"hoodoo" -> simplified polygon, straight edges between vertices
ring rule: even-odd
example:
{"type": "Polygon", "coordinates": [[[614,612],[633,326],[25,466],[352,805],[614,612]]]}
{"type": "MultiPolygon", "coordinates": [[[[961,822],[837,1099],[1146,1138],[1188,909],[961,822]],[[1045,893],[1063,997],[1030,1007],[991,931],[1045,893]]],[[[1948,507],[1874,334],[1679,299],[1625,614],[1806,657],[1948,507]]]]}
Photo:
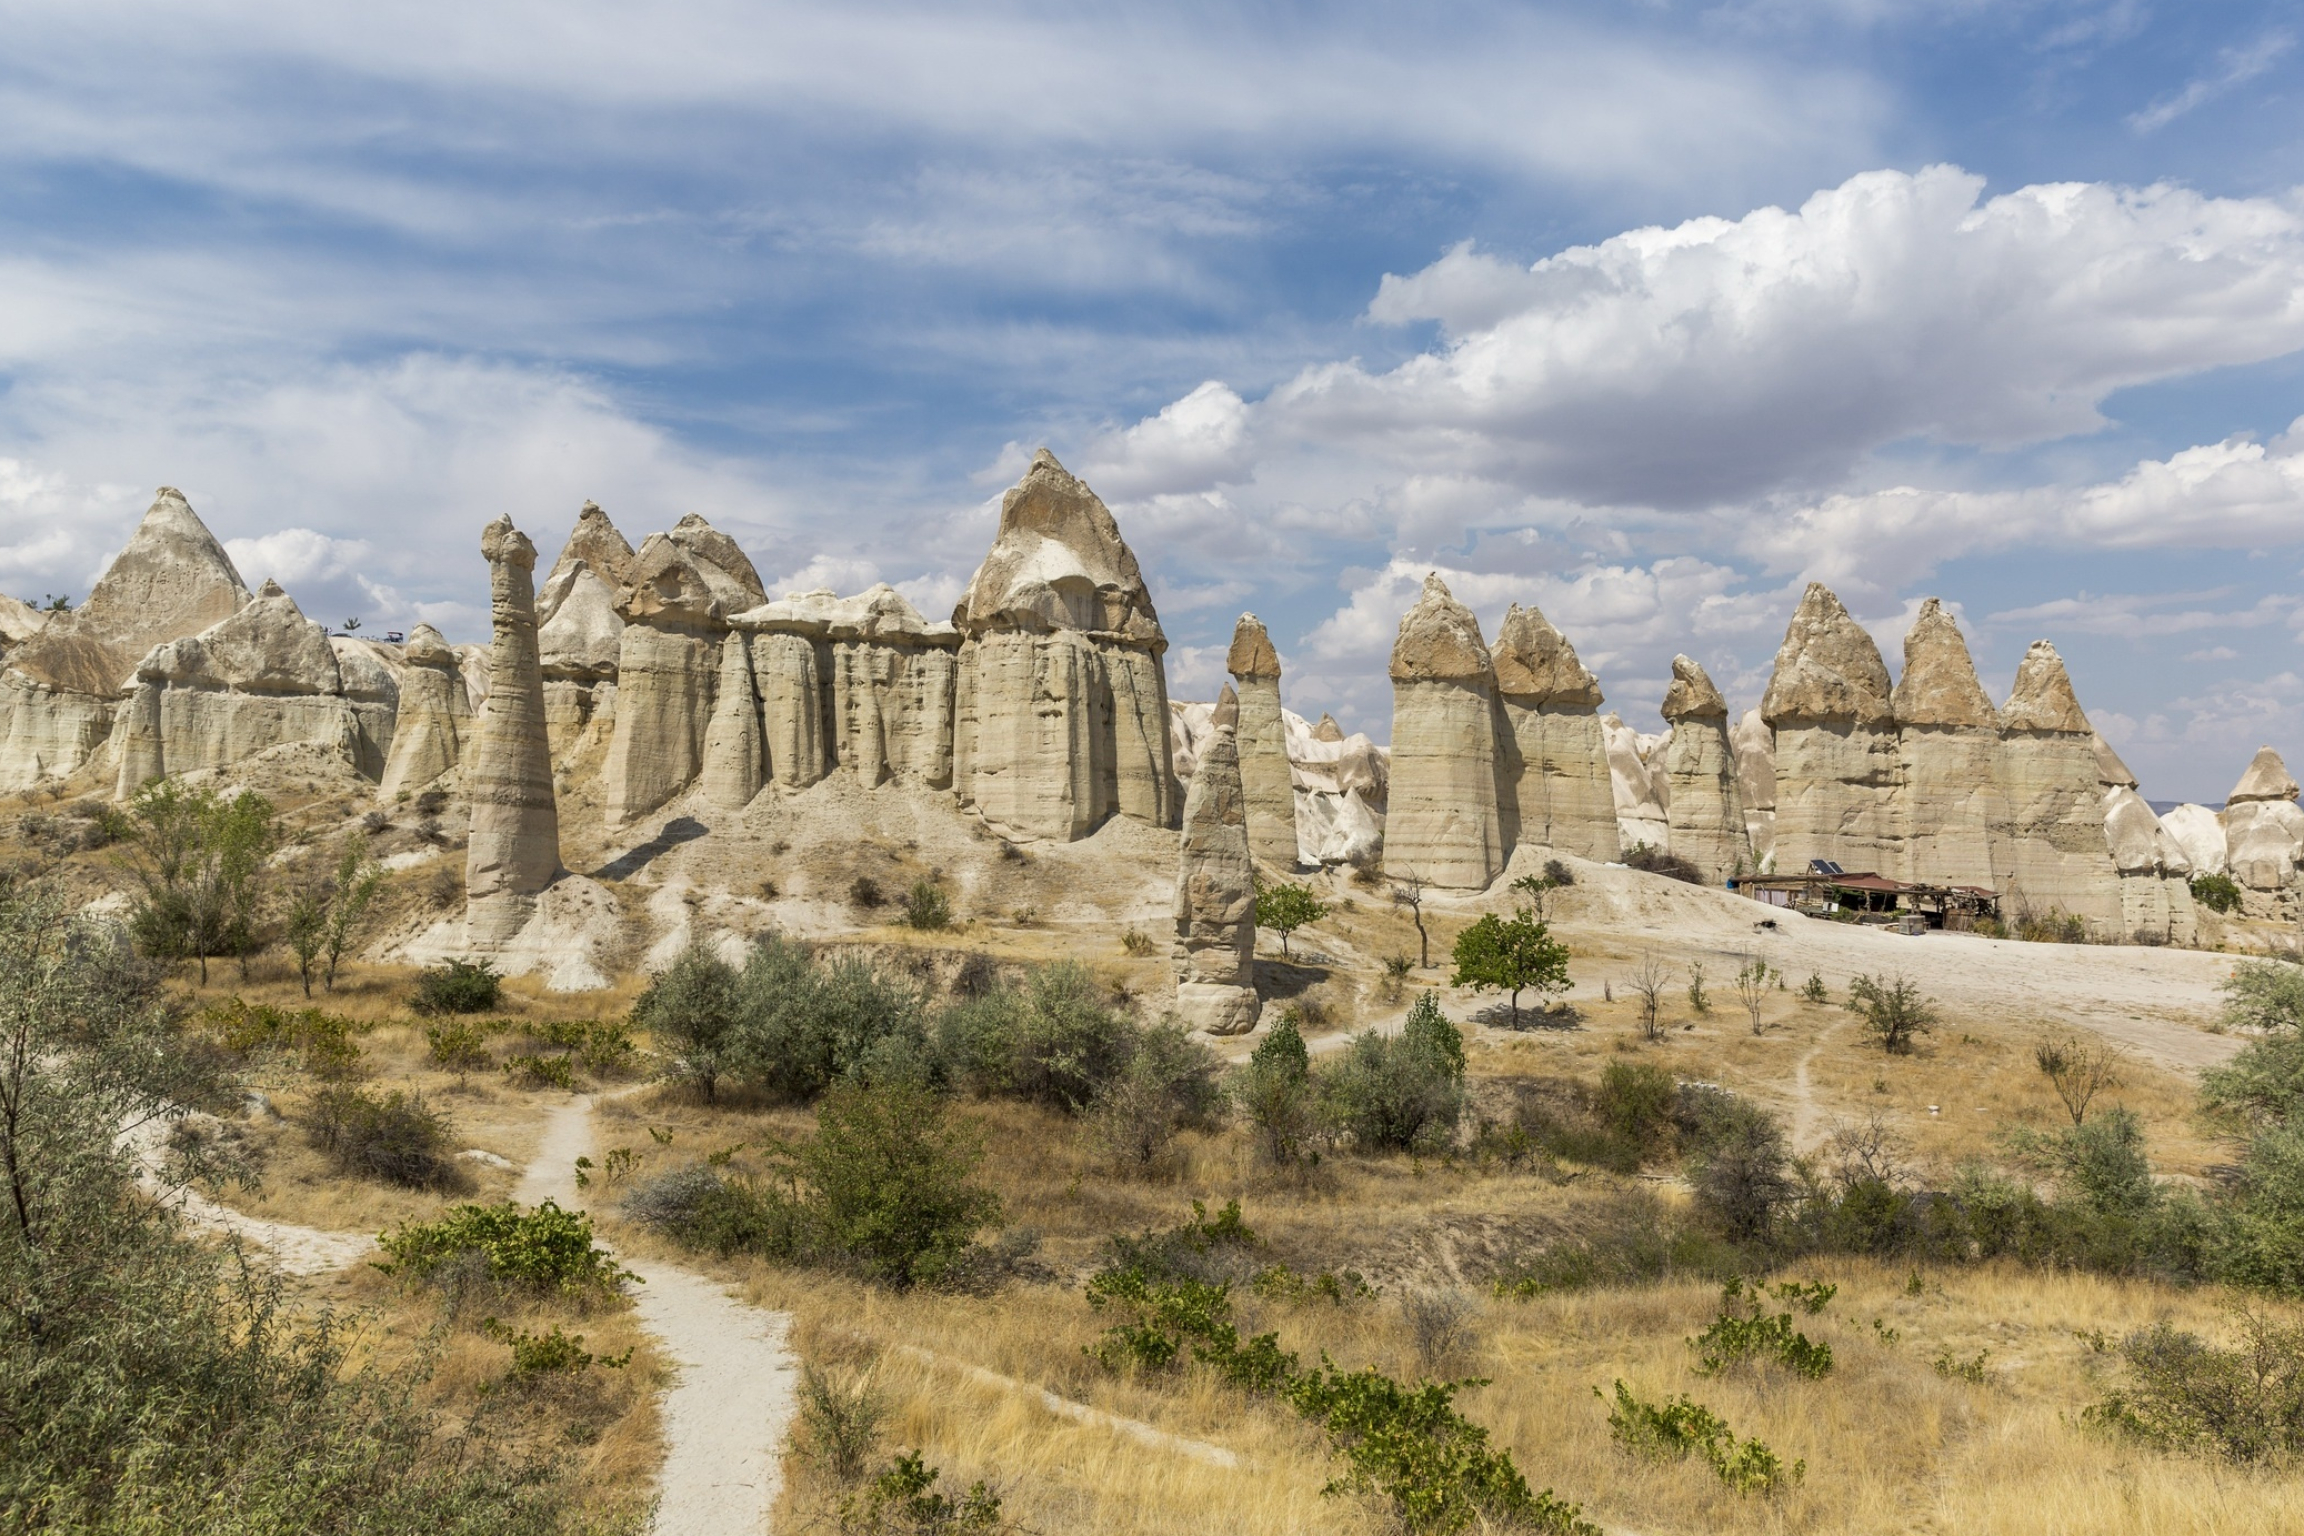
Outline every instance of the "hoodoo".
{"type": "Polygon", "coordinates": [[[1185,801],[1175,901],[1178,1016],[1190,1027],[1221,1035],[1238,1034],[1254,1028],[1260,1003],[1253,984],[1254,876],[1249,844],[1247,806],[1233,730],[1217,726],[1203,743],[1185,801]]]}
{"type": "Polygon", "coordinates": [[[1436,573],[1426,578],[1419,600],[1401,621],[1389,668],[1394,687],[1393,747],[1384,867],[1393,877],[1414,876],[1440,887],[1484,889],[1503,868],[1509,853],[1498,797],[1495,673],[1475,616],[1454,598],[1436,573]]]}
{"type": "Polygon", "coordinates": [[[1875,643],[1827,587],[1811,582],[1788,627],[1760,711],[1774,732],[1776,783],[1775,847],[1779,871],[1803,870],[1812,859],[1833,860],[1848,870],[1893,874],[1902,868],[1899,747],[1891,707],[1890,679],[1875,643]]]}
{"type": "Polygon", "coordinates": [[[538,650],[533,584],[534,546],[505,516],[485,528],[480,547],[490,566],[492,632],[489,703],[463,781],[471,812],[467,856],[467,941],[482,953],[502,947],[516,935],[535,910],[536,899],[559,870],[558,824],[538,650]]]}
{"type": "Polygon", "coordinates": [[[1506,729],[1500,735],[1500,790],[1512,842],[1555,849],[1600,862],[1614,861],[1620,853],[1618,824],[1605,740],[1598,713],[1604,697],[1597,678],[1582,663],[1567,638],[1536,609],[1513,604],[1501,624],[1491,656],[1506,729]]]}
{"type": "Polygon", "coordinates": [[[1612,712],[1601,719],[1611,781],[1611,795],[1622,849],[1627,853],[1642,846],[1661,851],[1669,846],[1669,824],[1662,787],[1643,753],[1639,734],[1612,712]]]}
{"type": "Polygon", "coordinates": [[[1673,679],[1660,710],[1673,729],[1662,751],[1660,770],[1670,785],[1665,799],[1669,851],[1690,861],[1715,884],[1753,868],[1734,757],[1729,740],[1727,703],[1702,667],[1683,654],[1672,661],[1673,679]]]}
{"type": "Polygon", "coordinates": [[[2012,816],[2002,780],[2000,719],[1978,679],[1970,653],[1954,619],[1933,596],[1924,603],[1904,642],[1904,670],[1891,697],[1898,733],[1906,878],[1924,884],[1977,886],[2000,892],[2011,872],[2012,816]]]}
{"type": "Polygon", "coordinates": [[[572,754],[583,731],[597,720],[612,716],[624,621],[617,609],[618,597],[629,580],[635,553],[601,508],[587,501],[538,596],[538,637],[548,720],[556,762],[572,754]]]}
{"type": "Polygon", "coordinates": [[[388,803],[404,792],[421,790],[457,767],[475,734],[475,718],[456,655],[435,628],[419,623],[409,634],[404,653],[397,724],[377,794],[388,803]]]}
{"type": "Polygon", "coordinates": [[[1235,731],[1240,776],[1247,799],[1249,845],[1255,857],[1285,869],[1295,867],[1299,854],[1292,778],[1280,692],[1280,660],[1265,628],[1255,615],[1247,612],[1238,619],[1225,664],[1237,691],[1238,722],[1235,731]]]}
{"type": "Polygon", "coordinates": [[[1739,794],[1745,816],[1748,839],[1758,869],[1772,869],[1774,852],[1775,789],[1774,740],[1772,732],[1755,707],[1739,718],[1731,733],[1738,778],[1739,794]]]}
{"type": "Polygon", "coordinates": [[[959,636],[953,768],[958,794],[996,826],[1024,836],[1068,840],[1086,836],[1114,812],[1160,828],[1176,825],[1182,792],[1172,771],[1163,655],[1167,643],[1134,556],[1100,498],[1043,449],[1004,499],[996,542],[954,611],[959,636]]]}
{"type": "Polygon", "coordinates": [[[2297,806],[2299,787],[2278,753],[2268,746],[2259,749],[2227,799],[2224,817],[2227,864],[2232,877],[2243,888],[2250,915],[2287,916],[2288,890],[2304,851],[2304,811],[2297,806]]]}
{"type": "Polygon", "coordinates": [[[2122,911],[2119,884],[2107,843],[2095,735],[2077,699],[2062,659],[2052,644],[2042,639],[2031,644],[2018,668],[2013,691],[2000,710],[2002,779],[2011,812],[2009,871],[2015,909],[2069,914],[2113,932],[2121,931],[2122,911]]]}

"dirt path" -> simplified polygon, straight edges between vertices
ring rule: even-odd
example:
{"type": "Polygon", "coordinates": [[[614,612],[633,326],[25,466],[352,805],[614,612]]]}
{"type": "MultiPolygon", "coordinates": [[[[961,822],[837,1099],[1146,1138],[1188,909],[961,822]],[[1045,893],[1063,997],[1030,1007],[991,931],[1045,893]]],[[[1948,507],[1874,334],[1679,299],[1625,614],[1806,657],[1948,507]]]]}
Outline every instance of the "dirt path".
{"type": "MultiPolygon", "coordinates": [[[[653,1530],[667,1536],[760,1536],[781,1488],[780,1454],[796,1407],[796,1366],[786,1342],[790,1317],[742,1303],[712,1281],[669,1265],[651,1264],[635,1289],[635,1306],[644,1325],[656,1336],[679,1375],[660,1405],[667,1448],[653,1530]]],[[[593,1152],[592,1096],[581,1095],[553,1111],[513,1198],[529,1205],[551,1198],[565,1208],[581,1209],[585,1201],[574,1184],[575,1159],[593,1152]]]]}
{"type": "Polygon", "coordinates": [[[1815,1100],[1810,1071],[1811,1064],[1822,1051],[1830,1038],[1846,1020],[1835,1019],[1824,1027],[1801,1055],[1795,1069],[1793,1085],[1794,1109],[1791,1126],[1791,1148],[1796,1154],[1810,1150],[1819,1141],[1821,1111],[1815,1100]]]}
{"type": "Polygon", "coordinates": [[[139,1163],[138,1182],[157,1202],[176,1209],[195,1227],[234,1235],[265,1250],[278,1270],[293,1276],[311,1276],[337,1270],[376,1251],[374,1237],[365,1233],[335,1232],[261,1220],[216,1203],[190,1188],[168,1185],[159,1175],[160,1148],[168,1133],[168,1123],[156,1118],[122,1135],[120,1144],[134,1152],[139,1163]]]}

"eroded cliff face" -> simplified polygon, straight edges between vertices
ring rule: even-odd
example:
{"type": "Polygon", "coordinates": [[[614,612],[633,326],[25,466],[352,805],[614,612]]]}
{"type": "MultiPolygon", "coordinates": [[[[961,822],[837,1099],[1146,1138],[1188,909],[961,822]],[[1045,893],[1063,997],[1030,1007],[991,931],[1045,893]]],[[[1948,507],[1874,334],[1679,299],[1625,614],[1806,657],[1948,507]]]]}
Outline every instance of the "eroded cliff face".
{"type": "Polygon", "coordinates": [[[1492,656],[1503,721],[1499,785],[1510,843],[1555,849],[1604,863],[1620,854],[1619,830],[1605,739],[1598,712],[1605,699],[1597,679],[1582,663],[1567,638],[1536,609],[1513,604],[1501,624],[1492,656]]]}
{"type": "Polygon", "coordinates": [[[587,731],[606,728],[612,716],[625,622],[616,604],[630,580],[635,553],[601,507],[586,501],[568,539],[541,588],[537,599],[540,664],[544,681],[548,725],[556,763],[566,763],[579,752],[587,731]]]}
{"type": "Polygon", "coordinates": [[[1493,666],[1476,619],[1434,574],[1426,578],[1419,600],[1402,619],[1390,661],[1394,700],[1390,795],[1384,862],[1386,874],[1446,888],[1484,889],[1503,868],[1511,850],[1498,793],[1498,712],[1493,666]]]}
{"type": "Polygon", "coordinates": [[[1176,825],[1182,796],[1169,757],[1169,714],[1162,657],[1167,645],[1139,569],[1109,512],[1091,490],[1043,449],[1005,498],[996,542],[955,609],[953,623],[961,638],[955,690],[954,775],[958,795],[993,824],[1016,835],[1068,840],[1084,836],[1115,813],[1162,828],[1176,825]]]}
{"type": "Polygon", "coordinates": [[[1760,711],[1774,733],[1776,867],[1783,872],[1803,871],[1812,859],[1831,859],[1847,870],[1894,874],[1903,868],[1900,753],[1887,671],[1874,642],[1828,588],[1811,582],[1788,627],[1760,711]]]}
{"type": "Polygon", "coordinates": [[[1745,816],[1748,841],[1756,860],[1755,869],[1774,870],[1775,770],[1773,733],[1755,707],[1739,718],[1731,733],[1731,744],[1735,754],[1740,798],[1745,816]]]}
{"type": "Polygon", "coordinates": [[[433,626],[419,623],[408,635],[402,658],[397,723],[378,788],[379,798],[388,803],[426,788],[455,771],[477,734],[477,723],[456,653],[433,626]]]}
{"type": "Polygon", "coordinates": [[[1297,865],[1299,852],[1292,773],[1280,694],[1280,661],[1263,623],[1251,613],[1240,616],[1227,655],[1226,667],[1236,689],[1237,722],[1235,732],[1241,780],[1247,797],[1250,848],[1256,857],[1287,870],[1297,865]]]}
{"type": "Polygon", "coordinates": [[[21,791],[45,779],[69,776],[88,764],[110,737],[122,694],[134,686],[137,666],[158,645],[195,636],[226,619],[253,600],[228,556],[177,489],[163,486],[136,531],[79,608],[49,616],[8,651],[0,671],[0,792],[21,791]]]}
{"type": "Polygon", "coordinates": [[[1725,699],[1700,665],[1683,654],[1672,660],[1673,679],[1660,710],[1672,729],[1658,765],[1669,785],[1665,806],[1669,852],[1692,861],[1715,885],[1754,870],[1755,863],[1748,839],[1725,699]]]}
{"type": "Polygon", "coordinates": [[[882,583],[856,597],[843,599],[828,590],[794,594],[736,616],[735,626],[750,637],[753,669],[762,694],[769,778],[788,787],[802,787],[844,770],[868,787],[896,779],[940,790],[952,784],[953,705],[959,636],[950,624],[930,624],[894,588],[882,583]]]}
{"type": "Polygon", "coordinates": [[[2001,892],[2014,872],[2012,861],[2013,817],[2001,774],[2001,720],[1984,691],[1957,623],[1934,597],[1924,603],[1904,643],[1904,670],[1892,696],[1900,757],[1904,878],[1926,884],[1978,886],[2001,892]]]}
{"type": "Polygon", "coordinates": [[[2034,641],[2019,665],[2012,693],[2002,707],[2001,779],[2011,813],[2009,868],[2014,909],[2072,914],[2115,933],[2123,922],[2122,901],[2107,841],[2095,734],[2079,704],[2063,662],[2051,642],[2034,641]]]}

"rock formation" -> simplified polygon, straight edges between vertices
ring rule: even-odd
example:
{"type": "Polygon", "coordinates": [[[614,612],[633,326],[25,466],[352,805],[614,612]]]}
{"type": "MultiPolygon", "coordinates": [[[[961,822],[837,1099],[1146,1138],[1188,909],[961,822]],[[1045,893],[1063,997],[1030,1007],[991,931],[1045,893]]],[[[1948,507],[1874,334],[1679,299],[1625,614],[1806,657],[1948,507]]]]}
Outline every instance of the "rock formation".
{"type": "Polygon", "coordinates": [[[729,614],[759,605],[765,596],[750,562],[728,538],[691,513],[668,534],[650,535],[632,561],[615,609],[626,625],[619,640],[615,717],[604,770],[606,819],[611,827],[623,825],[660,808],[687,789],[701,771],[729,614]]]}
{"type": "Polygon", "coordinates": [[[134,534],[78,609],[49,616],[36,632],[8,651],[0,678],[0,793],[27,789],[43,778],[68,776],[86,764],[112,732],[119,696],[132,684],[138,664],[159,644],[198,635],[252,601],[231,560],[176,489],[163,486],[134,534]]]}
{"type": "Polygon", "coordinates": [[[1670,786],[1666,802],[1669,851],[1691,862],[1716,885],[1753,870],[1734,756],[1729,738],[1728,705],[1701,666],[1683,654],[1672,661],[1673,679],[1660,710],[1673,727],[1658,767],[1670,786]]]}
{"type": "Polygon", "coordinates": [[[2194,873],[2198,875],[2224,875],[2228,869],[2226,837],[2223,822],[2217,811],[2196,803],[2183,803],[2160,816],[2161,824],[2182,849],[2194,873]]]}
{"type": "Polygon", "coordinates": [[[2103,804],[2105,839],[2117,877],[2121,901],[2120,937],[2146,942],[2193,943],[2197,936],[2196,914],[2189,888],[2190,862],[2181,845],[2169,834],[2132,783],[2105,785],[2103,804]]]}
{"type": "Polygon", "coordinates": [[[1167,644],[1138,566],[1106,507],[1044,449],[1004,498],[997,540],[955,610],[953,622],[961,637],[956,686],[954,772],[957,793],[992,824],[1018,835],[1065,840],[1086,836],[1114,812],[1154,826],[1175,826],[1182,793],[1171,769],[1163,655],[1167,644]]]}
{"type": "Polygon", "coordinates": [[[1389,754],[1364,734],[1344,735],[1329,716],[1322,721],[1334,734],[1324,734],[1293,713],[1283,712],[1299,863],[1317,868],[1344,865],[1372,868],[1380,861],[1389,788],[1389,754]]]}
{"type": "Polygon", "coordinates": [[[0,659],[40,631],[51,615],[13,597],[0,594],[0,659]]]}
{"type": "Polygon", "coordinates": [[[1253,982],[1254,882],[1245,797],[1234,732],[1216,727],[1200,748],[1198,767],[1185,798],[1175,905],[1178,1016],[1188,1027],[1220,1035],[1242,1034],[1255,1026],[1260,1006],[1253,982]]]}
{"type": "Polygon", "coordinates": [[[2304,811],[2297,806],[2299,788],[2278,753],[2268,746],[2259,749],[2228,798],[2223,817],[2228,871],[2243,889],[2246,912],[2252,916],[2288,916],[2287,894],[2304,850],[2304,811]]]}
{"type": "Polygon", "coordinates": [[[1612,862],[1620,855],[1618,818],[1605,738],[1597,711],[1604,698],[1596,677],[1583,665],[1568,641],[1537,609],[1509,607],[1491,655],[1503,714],[1499,789],[1512,842],[1543,847],[1602,862],[1612,862]]]}
{"type": "Polygon", "coordinates": [[[1783,873],[1804,871],[1812,859],[1833,860],[1849,871],[1894,874],[1901,868],[1900,748],[1891,707],[1889,677],[1873,640],[1825,586],[1811,582],[1788,627],[1760,712],[1774,733],[1776,868],[1783,873]]]}
{"type": "Polygon", "coordinates": [[[1412,875],[1439,887],[1484,889],[1505,866],[1510,850],[1498,793],[1495,673],[1475,616],[1454,599],[1436,573],[1427,577],[1418,601],[1401,621],[1388,668],[1394,687],[1393,747],[1384,868],[1393,877],[1412,875]]]}
{"type": "Polygon", "coordinates": [[[383,766],[377,738],[389,743],[398,687],[384,667],[363,653],[358,679],[366,700],[348,698],[338,654],[322,626],[308,620],[279,585],[268,580],[251,602],[194,636],[158,644],[137,664],[130,696],[119,712],[119,763],[115,792],[123,798],[164,775],[223,767],[287,742],[314,741],[339,750],[353,767],[380,773],[383,766]]]}
{"type": "Polygon", "coordinates": [[[418,624],[409,634],[403,654],[397,722],[379,785],[379,798],[389,802],[404,794],[421,790],[455,769],[475,735],[475,719],[456,654],[430,624],[418,624]]]}
{"type": "Polygon", "coordinates": [[[765,783],[761,716],[747,637],[733,632],[722,640],[715,697],[703,745],[699,789],[707,802],[724,809],[741,809],[757,795],[765,783]]]}
{"type": "Polygon", "coordinates": [[[841,599],[827,589],[792,595],[736,615],[731,622],[751,639],[753,668],[765,706],[768,765],[775,781],[793,789],[813,784],[838,767],[868,787],[897,778],[929,788],[948,788],[952,782],[953,699],[956,681],[958,633],[950,624],[929,624],[896,589],[881,583],[855,598],[841,599]]]}
{"type": "Polygon", "coordinates": [[[1615,714],[1600,717],[1621,847],[1625,854],[1642,845],[1661,851],[1669,845],[1669,821],[1661,793],[1640,748],[1640,737],[1615,714]]]}
{"type": "Polygon", "coordinates": [[[1292,870],[1299,858],[1294,789],[1280,695],[1280,660],[1264,626],[1253,613],[1244,614],[1238,619],[1225,664],[1235,686],[1238,717],[1235,734],[1241,779],[1247,799],[1250,848],[1256,858],[1292,870]]]}
{"type": "Polygon", "coordinates": [[[587,501],[538,595],[538,638],[549,728],[556,760],[571,753],[586,727],[612,712],[624,622],[615,605],[630,576],[635,553],[601,508],[587,501]]]}
{"type": "Polygon", "coordinates": [[[539,656],[533,583],[534,547],[504,516],[484,529],[480,549],[490,565],[492,630],[489,706],[462,778],[470,810],[467,862],[467,943],[484,954],[510,943],[535,911],[536,899],[559,871],[558,825],[539,656]]]}
{"type": "Polygon", "coordinates": [[[1311,732],[1313,738],[1319,741],[1341,743],[1346,739],[1346,734],[1330,714],[1324,713],[1311,732]]]}
{"type": "Polygon", "coordinates": [[[2077,700],[2063,662],[2051,643],[2034,641],[2020,664],[2012,693],[2002,708],[2001,780],[2010,810],[2008,868],[2012,914],[2062,912],[2119,934],[2123,918],[2119,884],[2107,843],[2095,734],[2077,700]]]}
{"type": "Polygon", "coordinates": [[[1974,886],[2001,892],[2011,872],[2012,815],[2001,774],[2001,721],[1977,677],[1972,658],[1952,616],[1933,597],[1926,600],[1904,640],[1904,669],[1891,698],[1898,734],[1901,785],[1903,877],[1922,884],[1974,886]]]}
{"type": "Polygon", "coordinates": [[[1755,707],[1739,718],[1731,734],[1738,776],[1739,793],[1745,816],[1748,840],[1754,856],[1756,870],[1774,870],[1775,775],[1773,734],[1755,707]]]}
{"type": "Polygon", "coordinates": [[[1211,715],[1211,725],[1237,731],[1238,715],[1238,700],[1232,685],[1226,682],[1221,688],[1211,715]]]}

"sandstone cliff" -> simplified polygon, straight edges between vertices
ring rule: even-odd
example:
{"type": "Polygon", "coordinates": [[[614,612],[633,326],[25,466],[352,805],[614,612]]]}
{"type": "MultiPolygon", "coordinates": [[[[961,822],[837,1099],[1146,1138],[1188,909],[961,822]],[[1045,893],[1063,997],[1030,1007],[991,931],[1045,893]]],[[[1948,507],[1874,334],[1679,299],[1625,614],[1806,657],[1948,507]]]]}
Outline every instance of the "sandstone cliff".
{"type": "Polygon", "coordinates": [[[572,756],[585,730],[597,721],[605,723],[612,713],[624,621],[616,605],[631,573],[635,553],[601,508],[587,501],[538,595],[538,642],[552,746],[556,761],[572,756]]]}
{"type": "Polygon", "coordinates": [[[1620,855],[1619,825],[1605,739],[1597,712],[1604,698],[1597,679],[1581,662],[1568,640],[1537,610],[1513,605],[1507,611],[1492,654],[1504,723],[1500,736],[1499,787],[1509,834],[1513,843],[1555,849],[1603,863],[1620,855]]]}
{"type": "Polygon", "coordinates": [[[788,788],[805,787],[838,767],[869,787],[896,778],[935,789],[952,784],[953,705],[959,636],[950,624],[929,624],[903,596],[884,583],[846,600],[825,589],[789,596],[736,615],[731,623],[751,637],[752,663],[763,701],[769,775],[788,788]]]}
{"type": "Polygon", "coordinates": [[[1773,734],[1755,707],[1739,718],[1731,734],[1738,776],[1739,793],[1745,816],[1748,841],[1755,857],[1755,869],[1769,871],[1774,869],[1775,771],[1773,734]]]}
{"type": "Polygon", "coordinates": [[[1811,582],[1788,627],[1760,711],[1774,733],[1776,781],[1775,845],[1779,872],[1805,871],[1811,859],[1832,859],[1848,871],[1895,875],[1903,868],[1900,749],[1886,668],[1872,639],[1825,586],[1811,582]]]}
{"type": "Polygon", "coordinates": [[[1660,710],[1673,727],[1658,767],[1670,786],[1666,803],[1669,851],[1690,861],[1715,884],[1754,870],[1729,732],[1727,703],[1702,667],[1683,654],[1672,661],[1673,679],[1660,710]]]}
{"type": "Polygon", "coordinates": [[[1418,601],[1401,620],[1389,667],[1394,690],[1393,740],[1384,868],[1394,878],[1412,875],[1439,887],[1483,889],[1503,870],[1510,853],[1498,792],[1498,718],[1493,665],[1473,613],[1455,600],[1436,573],[1427,577],[1418,601]]]}
{"type": "Polygon", "coordinates": [[[482,531],[481,549],[490,566],[492,632],[489,703],[462,780],[470,811],[466,869],[468,946],[486,954],[509,944],[534,916],[538,897],[559,870],[558,826],[539,657],[533,583],[534,545],[503,516],[482,531]]]}
{"type": "Polygon", "coordinates": [[[379,798],[390,803],[403,794],[417,792],[455,770],[476,734],[476,722],[456,654],[430,624],[419,624],[409,634],[403,654],[397,722],[378,790],[379,798]]]}
{"type": "Polygon", "coordinates": [[[1903,878],[1926,884],[1975,886],[2001,892],[2012,873],[2013,816],[2002,777],[2000,719],[1979,681],[1971,655],[1953,617],[1932,597],[1923,605],[1904,641],[1904,670],[1891,697],[1899,739],[1902,809],[1903,878]]]}
{"type": "Polygon", "coordinates": [[[122,692],[132,686],[137,666],[157,645],[197,635],[238,611],[252,599],[227,554],[176,489],[163,486],[136,531],[78,609],[50,616],[34,633],[8,651],[0,675],[0,793],[23,790],[45,777],[63,777],[78,771],[108,739],[122,692]]]}
{"type": "Polygon", "coordinates": [[[2304,850],[2304,813],[2297,805],[2299,789],[2278,753],[2268,746],[2259,749],[2228,798],[2223,817],[2228,868],[2232,878],[2243,887],[2245,909],[2250,916],[2288,917],[2292,903],[2290,888],[2304,850]]]}
{"type": "Polygon", "coordinates": [[[1662,852],[1669,846],[1669,822],[1660,788],[1641,749],[1640,736],[1613,712],[1601,718],[1621,847],[1625,854],[1642,845],[1662,852]]]}
{"type": "Polygon", "coordinates": [[[1241,779],[1247,799],[1250,849],[1256,857],[1284,869],[1293,869],[1299,860],[1294,788],[1280,693],[1280,661],[1263,623],[1251,612],[1238,618],[1225,665],[1235,685],[1238,717],[1235,733],[1241,779]]]}
{"type": "Polygon", "coordinates": [[[2123,921],[2119,884],[2108,849],[2095,738],[2055,646],[2044,640],[2032,643],[2020,664],[2012,693],[2000,710],[2002,726],[2001,771],[2011,815],[2009,860],[2014,911],[2063,912],[2117,933],[2123,921]]]}
{"type": "Polygon", "coordinates": [[[1234,734],[1229,728],[1215,728],[1200,748],[1198,767],[1185,798],[1175,901],[1178,1018],[1189,1027],[1220,1035],[1242,1034],[1254,1028],[1260,1007],[1253,980],[1254,882],[1245,797],[1234,734]]]}
{"type": "Polygon", "coordinates": [[[1175,826],[1182,796],[1169,757],[1169,717],[1162,657],[1167,645],[1138,566],[1109,512],[1092,491],[1042,449],[1018,484],[1005,495],[997,540],[955,609],[953,623],[961,638],[955,688],[954,777],[958,795],[994,825],[1017,835],[1068,840],[1084,836],[1115,812],[1153,826],[1175,826]]]}

